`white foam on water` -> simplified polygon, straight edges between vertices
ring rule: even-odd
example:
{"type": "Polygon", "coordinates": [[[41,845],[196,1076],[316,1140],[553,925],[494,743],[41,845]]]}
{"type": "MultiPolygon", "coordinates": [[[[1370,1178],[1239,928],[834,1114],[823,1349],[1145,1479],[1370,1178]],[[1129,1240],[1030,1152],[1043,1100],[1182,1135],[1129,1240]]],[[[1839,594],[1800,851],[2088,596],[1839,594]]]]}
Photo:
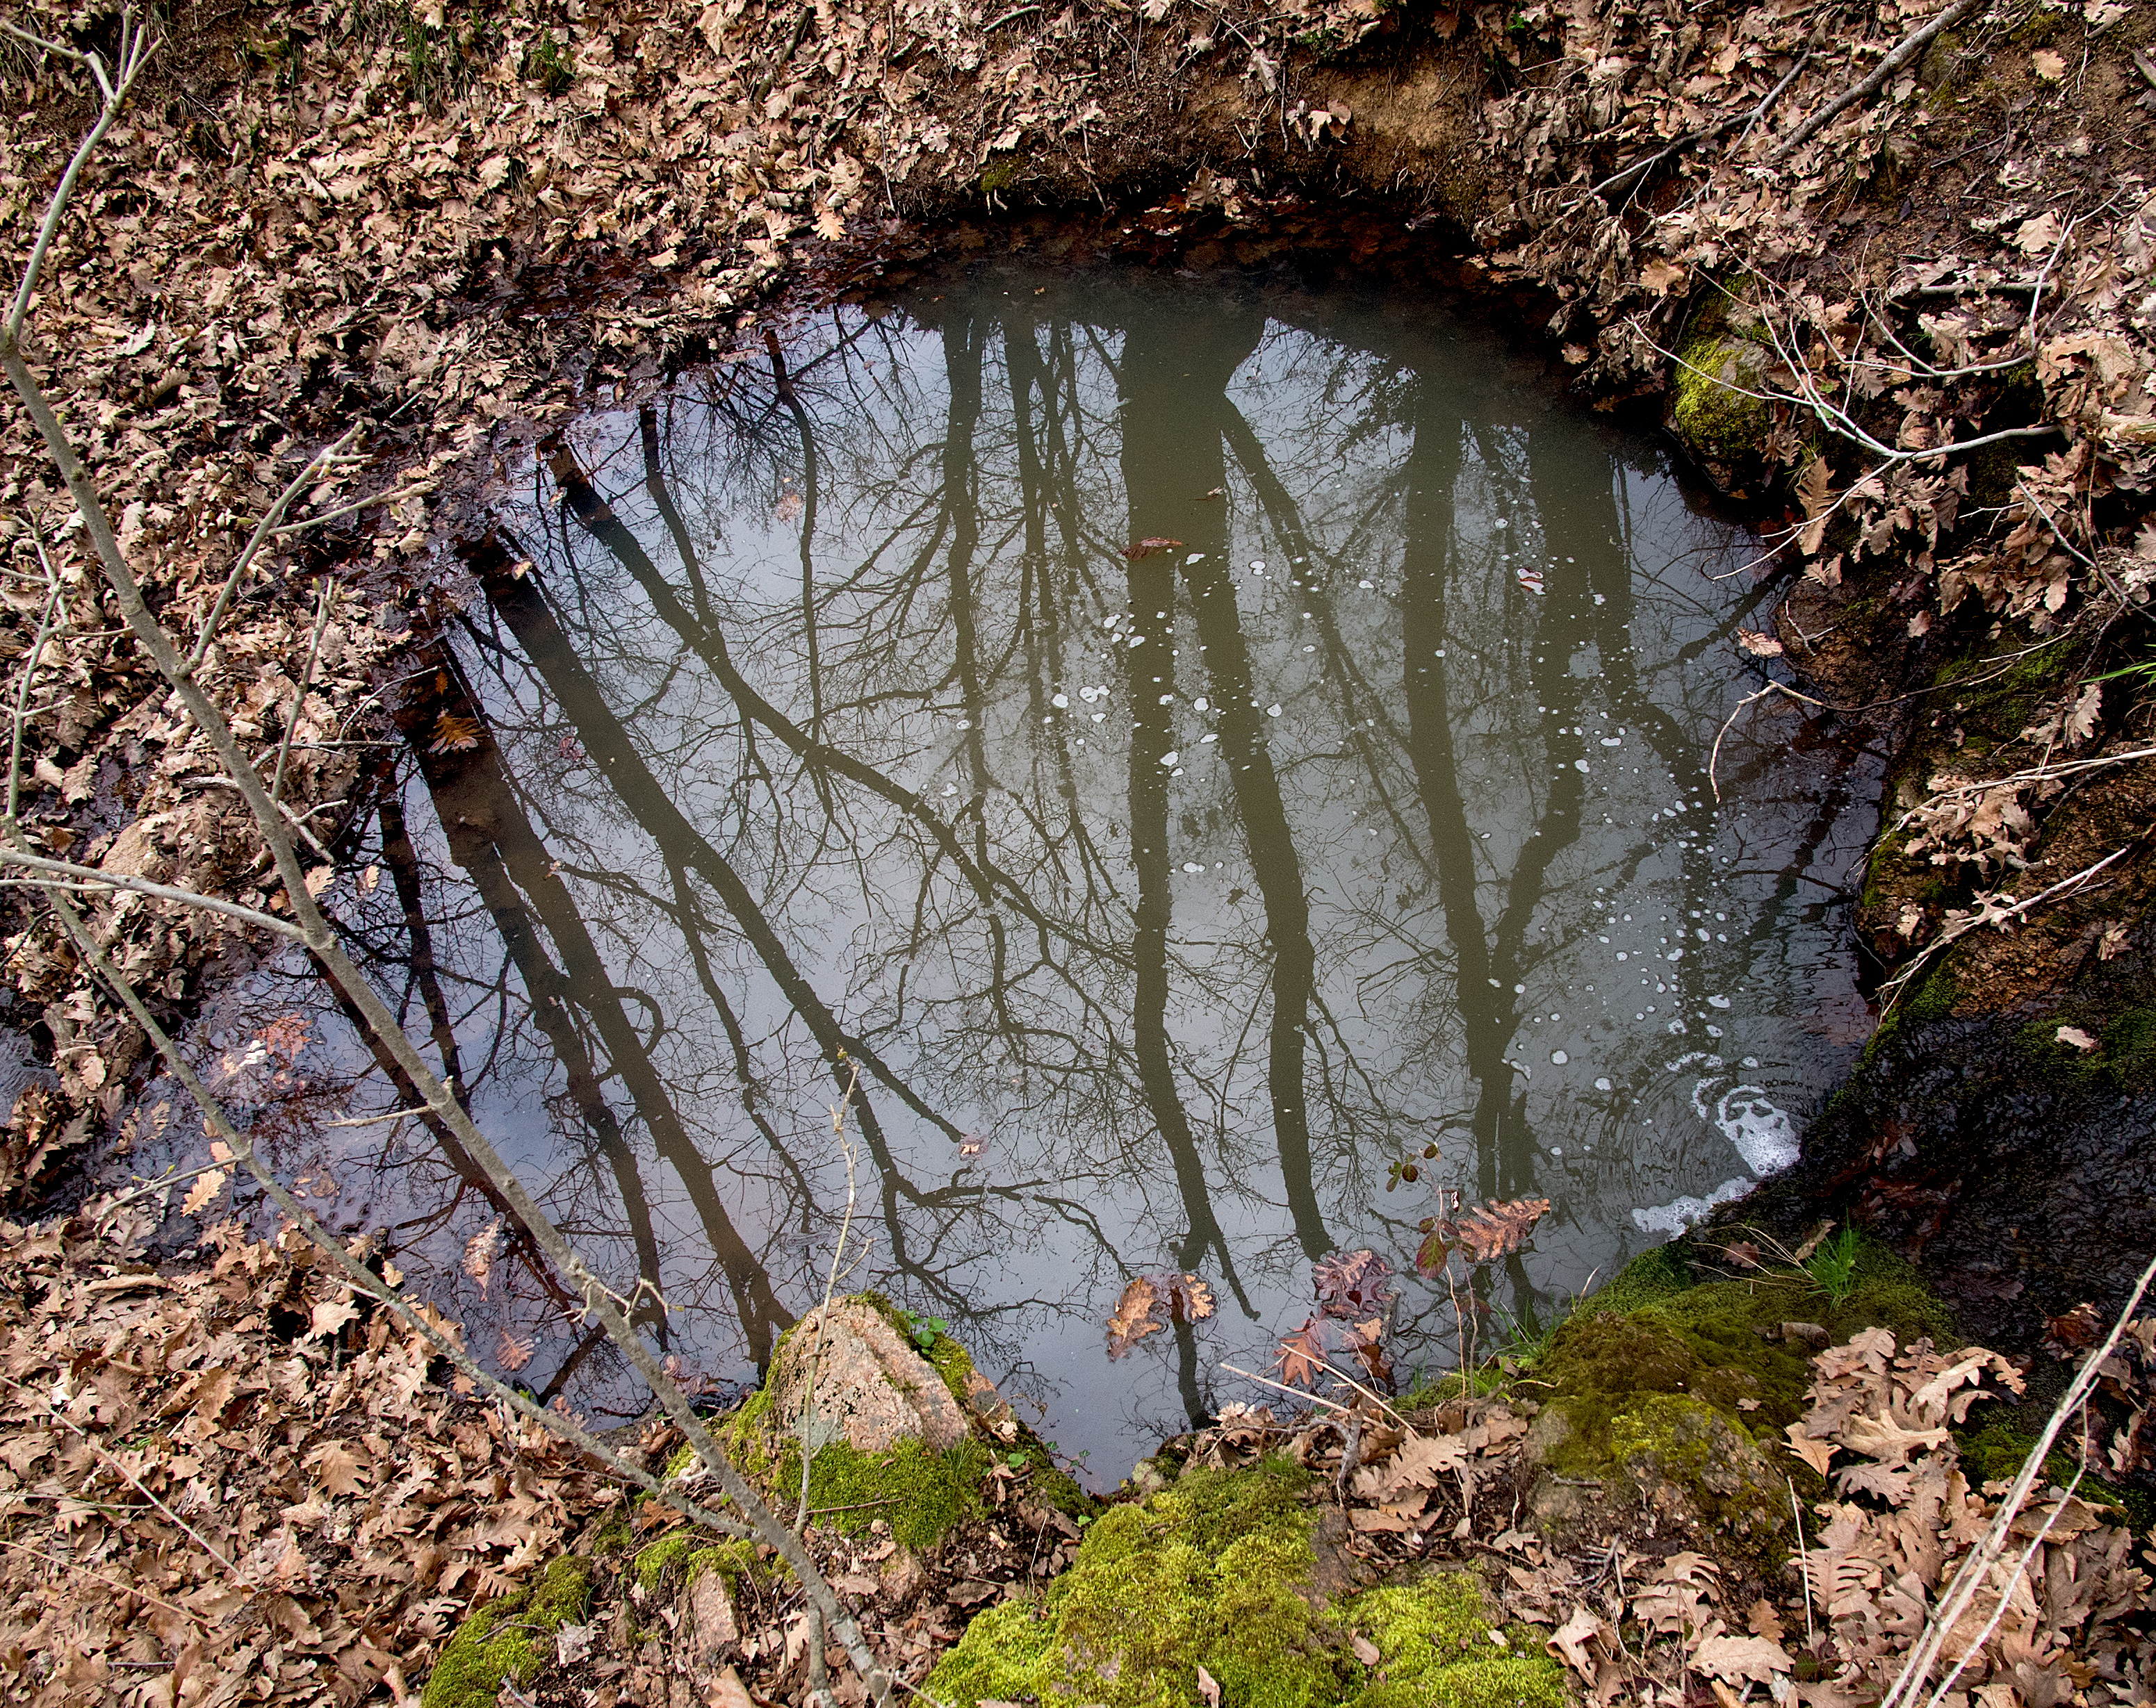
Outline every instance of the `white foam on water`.
{"type": "Polygon", "coordinates": [[[1717,1103],[1713,1123],[1732,1141],[1755,1174],[1763,1177],[1791,1166],[1798,1160],[1800,1147],[1790,1115],[1769,1102],[1764,1088],[1740,1085],[1722,1095],[1717,1103]]]}
{"type": "Polygon", "coordinates": [[[1704,1196],[1684,1196],[1661,1206],[1635,1207],[1631,1213],[1632,1219],[1642,1231],[1666,1233],[1674,1236],[1707,1217],[1715,1207],[1743,1195],[1755,1182],[1747,1179],[1733,1179],[1723,1182],[1704,1196]]]}

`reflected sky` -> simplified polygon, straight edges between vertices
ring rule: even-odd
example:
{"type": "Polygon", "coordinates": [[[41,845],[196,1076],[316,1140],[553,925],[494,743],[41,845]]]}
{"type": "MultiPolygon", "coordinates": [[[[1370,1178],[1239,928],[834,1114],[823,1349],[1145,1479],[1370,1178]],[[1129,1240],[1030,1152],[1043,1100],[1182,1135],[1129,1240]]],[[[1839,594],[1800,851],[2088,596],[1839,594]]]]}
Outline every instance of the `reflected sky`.
{"type": "MultiPolygon", "coordinates": [[[[1873,823],[1876,771],[1770,708],[1748,713],[1722,744],[1718,806],[1704,767],[1747,682],[1731,637],[1757,605],[1749,537],[1689,505],[1658,454],[1561,406],[1495,343],[1421,305],[1255,297],[1231,280],[1036,272],[1010,264],[881,312],[844,308],[749,359],[690,375],[648,409],[588,418],[542,449],[445,589],[459,612],[412,668],[398,789],[329,900],[346,931],[542,1199],[619,1286],[685,1372],[738,1381],[820,1290],[845,1191],[827,1110],[858,1064],[859,1204],[849,1281],[949,1322],[1050,1436],[1111,1482],[1160,1435],[1248,1389],[1217,1365],[1260,1369],[1307,1310],[1312,1259],[1368,1245],[1405,1269],[1438,1187],[1554,1201],[1527,1250],[1481,1278],[1500,1314],[1533,1326],[1704,1202],[1779,1164],[1866,1028],[1840,890],[1873,823]],[[1220,1314],[1108,1362],[1101,1326],[1130,1276],[1172,1266],[1211,1282],[1220,1314]],[[1390,1169],[1434,1144],[1419,1182],[1387,1190],[1390,1169]]],[[[408,1104],[299,967],[275,964],[204,1019],[196,1038],[285,1163],[345,1226],[392,1225],[401,1264],[532,1385],[606,1421],[641,1409],[631,1379],[565,1320],[557,1289],[515,1255],[465,1261],[495,1209],[417,1118],[343,1126],[408,1104]],[[305,1049],[281,1060],[261,1032],[280,1013],[307,1018],[305,1049]]],[[[1448,1361],[1452,1315],[1441,1290],[1409,1286],[1395,1357],[1404,1374],[1448,1361]]],[[[192,1120],[141,1139],[129,1167],[201,1148],[192,1120]]]]}

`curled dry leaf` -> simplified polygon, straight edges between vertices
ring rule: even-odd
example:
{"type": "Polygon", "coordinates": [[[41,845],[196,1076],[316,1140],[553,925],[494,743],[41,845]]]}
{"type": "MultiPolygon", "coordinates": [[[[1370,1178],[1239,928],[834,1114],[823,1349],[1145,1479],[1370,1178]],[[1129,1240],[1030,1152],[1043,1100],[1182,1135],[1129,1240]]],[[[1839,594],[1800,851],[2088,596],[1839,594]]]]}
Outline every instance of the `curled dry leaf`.
{"type": "Polygon", "coordinates": [[[1183,547],[1185,542],[1178,539],[1160,536],[1149,536],[1139,540],[1122,549],[1122,554],[1127,560],[1137,561],[1168,550],[1183,547]]]}

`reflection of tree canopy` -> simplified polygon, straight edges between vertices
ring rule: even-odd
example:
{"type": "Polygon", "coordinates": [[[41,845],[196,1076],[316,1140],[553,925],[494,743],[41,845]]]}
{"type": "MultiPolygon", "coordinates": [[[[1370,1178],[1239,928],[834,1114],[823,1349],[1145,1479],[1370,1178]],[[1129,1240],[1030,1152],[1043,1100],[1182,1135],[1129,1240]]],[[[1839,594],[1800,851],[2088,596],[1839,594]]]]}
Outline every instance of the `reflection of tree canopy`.
{"type": "MultiPolygon", "coordinates": [[[[1014,1363],[1057,1312],[1090,1322],[1126,1275],[1165,1261],[1205,1270],[1261,1322],[1336,1243],[1409,1249],[1418,1202],[1385,1221],[1374,1177],[1430,1138],[1471,1192],[1558,1191],[1545,1268],[1514,1261],[1520,1306],[1617,1253],[1627,1208],[1716,1165],[1620,1137],[1620,1102],[1519,1071],[1532,1011],[1595,976],[1598,896],[1680,917],[1731,884],[1728,848],[1671,828],[1731,694],[1716,648],[1742,608],[1677,560],[1725,542],[1589,429],[1504,387],[1485,356],[1424,336],[1343,344],[1200,294],[1124,295],[1088,285],[1082,311],[983,289],[880,320],[851,312],[794,339],[782,373],[722,367],[642,412],[584,423],[539,462],[531,495],[470,558],[482,591],[408,723],[445,855],[481,908],[406,858],[357,931],[395,960],[466,1094],[523,1110],[567,1224],[660,1284],[674,1315],[654,1330],[762,1354],[828,1248],[838,1200],[825,1106],[856,1061],[875,1249],[859,1275],[953,1318],[988,1356],[1014,1363]],[[1547,1130],[1602,1136],[1609,1154],[1567,1189],[1537,1151],[1547,1130]],[[461,747],[434,739],[445,712],[480,732],[461,747]]],[[[1789,952],[1775,921],[1748,920],[1729,950],[1659,964],[1658,1013],[1682,1013],[1789,952]]],[[[1775,842],[1778,866],[1800,871],[1836,823],[1834,803],[1775,842]]],[[[1645,1028],[1602,1061],[1633,1079],[1666,1046],[1645,1028]]],[[[1204,1399],[1187,1331],[1177,1361],[1184,1405],[1204,1399]]]]}

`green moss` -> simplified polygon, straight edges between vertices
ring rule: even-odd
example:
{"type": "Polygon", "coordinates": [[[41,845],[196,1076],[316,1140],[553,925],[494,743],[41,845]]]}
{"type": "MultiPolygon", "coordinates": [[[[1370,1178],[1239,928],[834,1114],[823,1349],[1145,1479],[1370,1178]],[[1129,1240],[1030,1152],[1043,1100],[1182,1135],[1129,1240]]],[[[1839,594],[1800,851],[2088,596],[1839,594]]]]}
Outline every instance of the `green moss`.
{"type": "MultiPolygon", "coordinates": [[[[901,1545],[920,1551],[932,1546],[956,1524],[983,1516],[987,1508],[979,1488],[993,1459],[987,1447],[970,1439],[940,1454],[912,1440],[879,1453],[861,1453],[840,1442],[824,1446],[814,1457],[809,1475],[809,1507],[816,1523],[850,1535],[882,1518],[901,1545]]],[[[788,1439],[776,1459],[777,1486],[791,1500],[800,1485],[799,1446],[788,1439]]]]}
{"type": "Polygon", "coordinates": [[[850,1302],[865,1303],[880,1313],[903,1340],[922,1355],[941,1377],[963,1412],[971,1416],[968,1379],[975,1367],[969,1353],[957,1340],[941,1330],[942,1319],[923,1319],[898,1305],[880,1292],[870,1290],[851,1296],[850,1302]],[[921,1341],[921,1334],[932,1324],[939,1330],[925,1346],[921,1341]]]}
{"type": "Polygon", "coordinates": [[[627,1552],[633,1537],[629,1520],[629,1508],[625,1505],[613,1510],[593,1536],[591,1543],[591,1552],[595,1555],[610,1555],[627,1552]]]}
{"type": "Polygon", "coordinates": [[[2101,1055],[2120,1083],[2138,1089],[2156,1077],[2156,1007],[2130,1008],[2115,1016],[2102,1029],[2101,1055]]]}
{"type": "Polygon", "coordinates": [[[1608,1434],[1609,1457],[1650,1490],[1661,1483],[1673,1485],[1686,1495],[1720,1552],[1736,1554],[1764,1573],[1779,1567],[1786,1557],[1788,1530],[1782,1475],[1768,1464],[1743,1427],[1703,1400],[1680,1394],[1656,1394],[1640,1398],[1610,1419],[1608,1434]]]}
{"type": "Polygon", "coordinates": [[[1686,1245],[1674,1245],[1636,1259],[1557,1331],[1533,1371],[1550,1403],[1563,1410],[1571,1433],[1553,1452],[1552,1465],[1563,1474],[1594,1475],[1620,1458],[1612,1431],[1618,1419],[1650,1397],[1677,1395],[1709,1405],[1748,1435],[1756,1434],[1778,1453],[1780,1430],[1799,1416],[1810,1377],[1810,1345],[1765,1336],[1787,1321],[1816,1323],[1838,1343],[1866,1327],[1887,1326],[1904,1346],[1921,1336],[1944,1347],[1962,1344],[1952,1316],[1911,1264],[1874,1239],[1859,1235],[1846,1295],[1837,1303],[1804,1271],[1781,1265],[1746,1277],[1682,1285],[1691,1272],[1686,1245]]]}
{"type": "Polygon", "coordinates": [[[2070,1004],[2017,1029],[2015,1044],[2024,1060],[2024,1078],[2030,1081],[2092,1089],[2108,1083],[2129,1090],[2143,1090],[2156,1074],[2156,1009],[2143,1007],[2127,1008],[2107,1018],[2085,1004],[2070,1004]],[[2097,1048],[2087,1052],[2056,1037],[2061,1025],[2075,1025],[2098,1038],[2097,1048]]]}
{"type": "Polygon", "coordinates": [[[1916,976],[1867,1041],[1847,1082],[1835,1095],[1822,1114],[1822,1121],[1845,1097],[1854,1095],[1853,1081],[1873,1070],[1907,1025],[1926,1023],[1950,1017],[1960,1003],[1964,993],[1946,957],[1941,957],[1916,976]]]}
{"type": "Polygon", "coordinates": [[[639,1584],[647,1593],[655,1592],[672,1577],[685,1584],[691,1583],[706,1572],[717,1572],[732,1588],[745,1577],[757,1578],[764,1574],[751,1542],[739,1538],[716,1544],[704,1544],[699,1533],[685,1530],[676,1531],[648,1546],[636,1555],[633,1568],[639,1584]]]}
{"type": "Polygon", "coordinates": [[[668,1461],[662,1475],[664,1479],[670,1479],[680,1475],[697,1463],[697,1451],[692,1444],[684,1441],[668,1461]]]}
{"type": "Polygon", "coordinates": [[[581,1618],[589,1596],[589,1562],[572,1556],[552,1562],[536,1587],[498,1600],[473,1613],[451,1638],[428,1679],[422,1695],[423,1708],[491,1708],[506,1679],[528,1685],[552,1656],[553,1633],[562,1625],[581,1618]]]}
{"type": "Polygon", "coordinates": [[[652,1543],[637,1552],[633,1567],[639,1582],[647,1592],[655,1590],[670,1567],[681,1561],[695,1549],[696,1539],[693,1532],[679,1530],[652,1543]]]}
{"type": "MultiPolygon", "coordinates": [[[[2016,1477],[2038,1438],[1994,1418],[1983,1423],[1982,1427],[1958,1433],[1957,1443],[1964,1474],[1974,1487],[1992,1481],[2010,1481],[2016,1477]]],[[[2094,1508],[2109,1507],[2138,1532],[2146,1533],[2156,1519],[2156,1500],[2145,1490],[2120,1488],[2099,1477],[2084,1474],[2076,1494],[2094,1508]]],[[[2045,1461],[2043,1476],[2062,1489],[2072,1484],[2077,1465],[2070,1454],[2056,1447],[2045,1461]]]]}
{"type": "Polygon", "coordinates": [[[1680,1240],[1649,1249],[1635,1256],[1605,1285],[1591,1295],[1591,1308],[1602,1312],[1626,1312],[1660,1301],[1694,1285],[1687,1242],[1680,1240]]]}
{"type": "Polygon", "coordinates": [[[1746,394],[1759,391],[1765,365],[1763,348],[1754,341],[1717,332],[1697,337],[1684,346],[1675,375],[1671,423],[1677,435],[1698,454],[1727,464],[1740,464],[1756,457],[1763,448],[1770,420],[1769,405],[1760,397],[1746,394]]]}
{"type": "Polygon", "coordinates": [[[1378,1651],[1380,1681],[1373,1681],[1353,1699],[1354,1708],[1559,1708],[1568,1699],[1563,1668],[1544,1654],[1541,1635],[1518,1625],[1504,1631],[1503,1644],[1492,1639],[1496,1625],[1479,1584],[1469,1573],[1445,1572],[1409,1586],[1381,1587],[1349,1600],[1339,1609],[1342,1620],[1367,1636],[1378,1651]]]}
{"type": "Polygon", "coordinates": [[[1363,1677],[1335,1624],[1313,1612],[1301,1593],[1315,1571],[1309,1510],[1301,1497],[1313,1481],[1306,1471],[1282,1461],[1245,1469],[1195,1471],[1142,1504],[1114,1506],[1088,1529],[1076,1562],[1034,1604],[1008,1603],[973,1623],[923,1685],[926,1694],[954,1705],[1030,1697],[1106,1704],[1107,1708],[1184,1708],[1197,1702],[1199,1665],[1220,1684],[1224,1701],[1255,1708],[1332,1708],[1363,1677]]]}
{"type": "Polygon", "coordinates": [[[692,1583],[706,1572],[716,1572],[731,1588],[737,1587],[744,1578],[755,1580],[764,1575],[757,1557],[754,1544],[745,1539],[735,1539],[692,1552],[685,1562],[684,1582],[692,1583]]]}

